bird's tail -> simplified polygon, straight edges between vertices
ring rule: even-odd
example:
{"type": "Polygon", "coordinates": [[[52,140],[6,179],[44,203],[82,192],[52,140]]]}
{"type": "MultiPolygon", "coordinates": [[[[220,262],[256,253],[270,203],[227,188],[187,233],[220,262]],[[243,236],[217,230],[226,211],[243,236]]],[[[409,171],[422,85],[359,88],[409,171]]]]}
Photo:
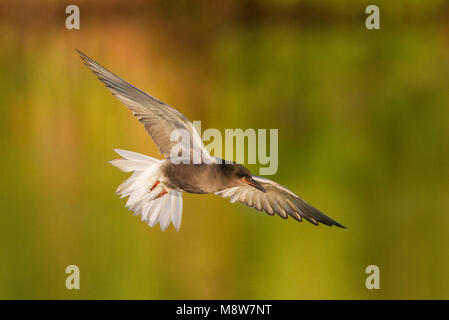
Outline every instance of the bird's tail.
{"type": "Polygon", "coordinates": [[[160,166],[163,161],[144,155],[134,152],[118,149],[114,150],[123,158],[110,161],[108,162],[125,172],[133,172],[131,176],[118,187],[116,193],[122,197],[129,197],[127,202],[126,207],[133,211],[135,215],[141,215],[141,220],[146,222],[151,228],[159,222],[162,232],[169,226],[171,221],[178,232],[179,230],[182,218],[182,196],[181,192],[169,189],[167,194],[161,197],[157,197],[161,190],[160,186],[156,187],[159,183],[160,179],[160,166]]]}

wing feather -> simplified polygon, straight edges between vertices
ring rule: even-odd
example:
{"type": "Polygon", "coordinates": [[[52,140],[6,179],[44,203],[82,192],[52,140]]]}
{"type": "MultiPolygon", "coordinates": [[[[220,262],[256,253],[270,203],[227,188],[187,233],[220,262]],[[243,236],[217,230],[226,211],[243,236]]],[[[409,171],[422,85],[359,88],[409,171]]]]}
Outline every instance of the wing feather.
{"type": "Polygon", "coordinates": [[[271,180],[253,175],[254,180],[260,183],[266,192],[263,192],[249,185],[234,187],[222,190],[216,193],[225,198],[230,198],[232,203],[237,201],[260,211],[264,211],[270,215],[278,214],[282,218],[286,219],[290,216],[301,222],[303,218],[315,225],[321,223],[330,226],[334,225],[339,227],[346,228],[309,204],[301,198],[285,187],[271,180]]]}
{"type": "Polygon", "coordinates": [[[173,147],[179,143],[179,141],[171,141],[170,136],[174,129],[182,129],[187,131],[190,135],[190,157],[193,158],[195,153],[201,152],[200,156],[196,155],[195,159],[203,159],[211,163],[215,161],[210,155],[206,149],[199,135],[190,120],[173,108],[167,105],[161,101],[128,83],[99,64],[77,49],[85,65],[89,67],[98,78],[121,102],[127,106],[144,126],[146,130],[159,148],[161,153],[168,159],[170,158],[170,153],[173,147]]]}

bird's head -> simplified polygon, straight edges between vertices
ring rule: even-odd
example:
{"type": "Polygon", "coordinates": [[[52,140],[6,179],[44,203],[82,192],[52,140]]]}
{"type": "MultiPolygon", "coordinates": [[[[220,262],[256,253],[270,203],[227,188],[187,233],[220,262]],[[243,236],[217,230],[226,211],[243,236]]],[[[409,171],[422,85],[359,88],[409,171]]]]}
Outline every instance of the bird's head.
{"type": "Polygon", "coordinates": [[[249,185],[263,192],[265,192],[265,190],[261,185],[260,183],[254,180],[249,170],[243,166],[239,164],[233,164],[232,169],[231,176],[234,184],[238,186],[245,185],[249,185]]]}

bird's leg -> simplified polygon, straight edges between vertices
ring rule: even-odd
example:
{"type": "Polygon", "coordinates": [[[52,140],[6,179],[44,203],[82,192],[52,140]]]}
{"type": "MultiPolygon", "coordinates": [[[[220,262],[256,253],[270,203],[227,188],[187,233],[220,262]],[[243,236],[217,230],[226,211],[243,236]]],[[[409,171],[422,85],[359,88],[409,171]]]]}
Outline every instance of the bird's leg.
{"type": "Polygon", "coordinates": [[[163,191],[156,196],[156,199],[160,198],[166,194],[169,193],[164,189],[163,191]]]}
{"type": "Polygon", "coordinates": [[[158,179],[150,189],[150,191],[153,191],[160,183],[160,182],[158,179]]]}
{"type": "Polygon", "coordinates": [[[168,193],[168,191],[164,189],[165,188],[161,185],[159,180],[158,180],[150,187],[148,187],[148,193],[150,193],[151,200],[160,198],[163,196],[168,193]]]}
{"type": "Polygon", "coordinates": [[[152,185],[148,185],[146,191],[150,194],[151,198],[151,199],[155,199],[158,194],[164,190],[162,185],[160,185],[160,181],[158,180],[156,180],[152,185]]]}

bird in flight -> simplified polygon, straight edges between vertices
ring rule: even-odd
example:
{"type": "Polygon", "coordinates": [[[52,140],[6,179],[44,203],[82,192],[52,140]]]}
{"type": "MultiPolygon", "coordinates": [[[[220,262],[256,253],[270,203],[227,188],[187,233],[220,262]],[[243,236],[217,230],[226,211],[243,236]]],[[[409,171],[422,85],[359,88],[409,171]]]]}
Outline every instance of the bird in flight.
{"type": "Polygon", "coordinates": [[[209,154],[191,121],[173,108],[135,87],[109,71],[78,50],[77,51],[83,61],[116,97],[131,110],[133,114],[144,126],[166,159],[160,160],[134,152],[118,149],[114,150],[123,158],[110,161],[110,163],[125,172],[133,172],[131,176],[117,188],[116,193],[122,197],[129,197],[126,206],[153,228],[158,222],[163,232],[172,223],[179,232],[182,216],[182,193],[207,194],[215,194],[225,198],[230,198],[231,203],[238,202],[273,216],[275,213],[286,220],[290,216],[299,221],[305,219],[315,225],[321,224],[346,228],[327,216],[285,187],[269,179],[252,175],[248,169],[237,163],[224,161],[209,154]],[[191,140],[188,146],[190,159],[199,156],[200,161],[195,163],[174,163],[172,151],[177,145],[178,141],[172,141],[171,134],[174,130],[183,130],[189,133],[191,140]]]}

